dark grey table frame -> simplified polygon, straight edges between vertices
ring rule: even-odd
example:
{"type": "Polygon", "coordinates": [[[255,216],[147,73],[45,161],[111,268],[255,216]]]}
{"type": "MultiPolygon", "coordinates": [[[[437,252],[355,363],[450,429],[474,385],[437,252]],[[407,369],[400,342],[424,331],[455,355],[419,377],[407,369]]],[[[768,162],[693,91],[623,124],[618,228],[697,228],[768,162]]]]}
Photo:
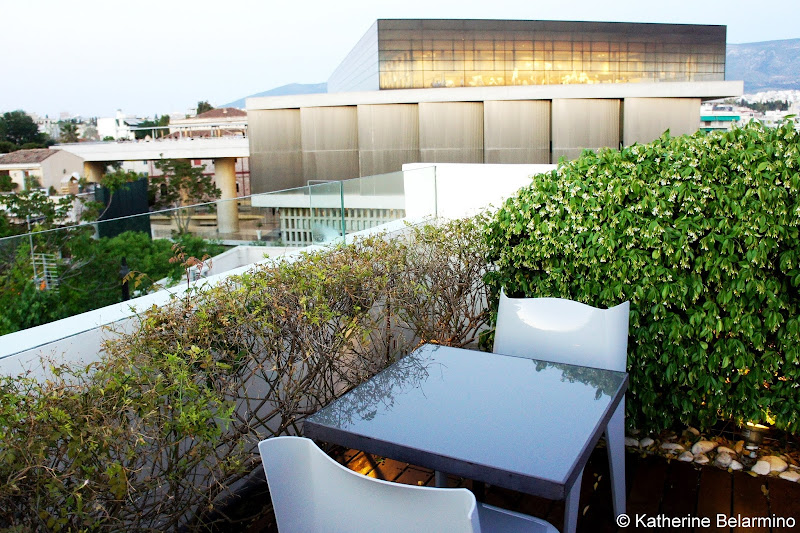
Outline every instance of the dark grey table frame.
{"type": "MultiPolygon", "coordinates": [[[[574,458],[565,479],[558,481],[539,477],[534,473],[510,472],[491,464],[477,464],[449,454],[445,446],[440,450],[427,450],[416,447],[413,443],[405,445],[381,438],[377,435],[360,434],[325,422],[320,414],[340,402],[347,401],[347,396],[356,393],[360,388],[367,387],[408,358],[404,358],[345,395],[304,422],[304,435],[313,439],[339,445],[433,469],[438,472],[443,472],[554,500],[566,500],[564,531],[574,532],[577,519],[579,490],[584,467],[591,453],[623,398],[628,385],[628,374],[604,370],[592,369],[597,372],[616,376],[620,384],[609,394],[610,400],[602,415],[598,416],[594,428],[585,435],[579,452],[574,458]]],[[[493,358],[492,363],[502,367],[507,358],[518,359],[512,356],[480,352],[480,357],[493,358]]],[[[441,350],[451,351],[461,349],[426,345],[417,350],[413,355],[441,350]]],[[[401,426],[413,427],[415,420],[399,419],[392,421],[401,426]]],[[[542,439],[559,440],[559,434],[542,435],[542,439]]],[[[464,433],[455,438],[469,438],[469,427],[463,427],[464,433]]],[[[501,431],[497,438],[510,438],[501,431]]],[[[449,361],[450,365],[457,364],[457,358],[449,361]]],[[[508,399],[513,402],[514,395],[509,392],[508,399]]],[[[504,405],[495,405],[494,409],[504,409],[504,405]]],[[[530,432],[535,432],[537,428],[527,428],[530,432]]],[[[554,365],[545,361],[538,361],[543,364],[554,365]]]]}

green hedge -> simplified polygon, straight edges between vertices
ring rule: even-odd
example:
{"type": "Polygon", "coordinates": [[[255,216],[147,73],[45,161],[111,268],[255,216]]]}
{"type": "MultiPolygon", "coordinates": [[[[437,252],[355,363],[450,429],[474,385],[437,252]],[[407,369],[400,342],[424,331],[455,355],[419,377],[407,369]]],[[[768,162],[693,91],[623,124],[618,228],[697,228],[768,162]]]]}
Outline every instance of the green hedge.
{"type": "Polygon", "coordinates": [[[572,298],[601,308],[631,300],[629,355],[628,363],[631,379],[628,407],[629,424],[654,430],[683,422],[707,427],[721,418],[767,422],[794,433],[799,433],[800,323],[798,319],[800,264],[798,228],[800,221],[800,136],[790,121],[773,130],[754,123],[730,132],[669,138],[668,133],[652,143],[615,150],[587,151],[576,161],[563,163],[552,173],[535,176],[531,185],[505,203],[487,227],[486,236],[495,270],[487,278],[495,293],[502,284],[510,294],[572,298]]]}

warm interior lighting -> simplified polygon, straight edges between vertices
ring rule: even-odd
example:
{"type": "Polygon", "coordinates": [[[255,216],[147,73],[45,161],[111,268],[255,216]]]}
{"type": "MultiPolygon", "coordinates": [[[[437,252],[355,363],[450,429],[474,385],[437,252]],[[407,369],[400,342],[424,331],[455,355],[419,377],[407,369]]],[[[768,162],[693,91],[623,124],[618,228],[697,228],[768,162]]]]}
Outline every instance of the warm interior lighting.
{"type": "Polygon", "coordinates": [[[480,38],[473,32],[467,30],[461,38],[432,38],[424,31],[413,38],[387,38],[380,41],[381,56],[379,68],[381,88],[402,88],[558,84],[626,83],[670,79],[689,82],[697,75],[719,75],[717,64],[724,64],[724,54],[714,56],[715,61],[700,61],[701,52],[681,52],[680,46],[661,43],[617,42],[600,35],[589,34],[586,41],[573,41],[542,35],[529,40],[509,38],[505,32],[482,32],[480,38]]]}

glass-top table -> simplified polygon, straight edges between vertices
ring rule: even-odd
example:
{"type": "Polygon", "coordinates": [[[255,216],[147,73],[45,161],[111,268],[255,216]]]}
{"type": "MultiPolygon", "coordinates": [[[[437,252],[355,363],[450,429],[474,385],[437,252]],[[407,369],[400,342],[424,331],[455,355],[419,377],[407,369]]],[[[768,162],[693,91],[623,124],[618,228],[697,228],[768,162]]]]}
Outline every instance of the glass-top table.
{"type": "MultiPolygon", "coordinates": [[[[425,345],[347,393],[306,420],[304,426],[305,436],[507,488],[553,499],[569,499],[573,486],[579,488],[582,472],[590,454],[629,385],[626,373],[434,345],[425,345]]],[[[577,517],[567,517],[564,522],[573,526],[577,517]]]]}

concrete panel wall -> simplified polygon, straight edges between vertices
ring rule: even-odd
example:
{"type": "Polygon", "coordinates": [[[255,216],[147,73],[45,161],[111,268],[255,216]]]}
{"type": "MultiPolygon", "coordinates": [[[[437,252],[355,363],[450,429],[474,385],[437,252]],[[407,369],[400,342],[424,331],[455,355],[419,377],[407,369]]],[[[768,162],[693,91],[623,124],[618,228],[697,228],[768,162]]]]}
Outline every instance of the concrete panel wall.
{"type": "Polygon", "coordinates": [[[358,139],[361,176],[366,176],[399,171],[404,163],[416,162],[420,160],[419,141],[419,115],[418,106],[414,104],[398,104],[394,105],[358,105],[358,139]]]}
{"type": "Polygon", "coordinates": [[[301,108],[300,113],[303,174],[305,180],[339,180],[359,177],[358,128],[357,106],[343,106],[339,107],[325,107],[301,108]]]}
{"type": "Polygon", "coordinates": [[[419,103],[420,154],[422,162],[484,163],[483,113],[483,102],[437,102],[437,103],[419,103]]]}
{"type": "Polygon", "coordinates": [[[484,101],[484,150],[486,163],[504,163],[509,164],[532,163],[550,163],[550,101],[484,101]]]}
{"type": "Polygon", "coordinates": [[[700,125],[700,98],[625,98],[623,110],[624,121],[624,142],[625,146],[637,143],[647,143],[661,136],[668,128],[672,136],[695,133],[700,125]]]}
{"type": "Polygon", "coordinates": [[[255,193],[285,189],[305,185],[303,178],[300,114],[300,109],[277,109],[275,110],[251,110],[248,114],[248,128],[250,143],[250,162],[251,190],[255,193]]]}
{"type": "MultiPolygon", "coordinates": [[[[464,88],[453,94],[450,89],[387,91],[294,97],[302,103],[296,108],[267,107],[249,110],[252,192],[258,193],[305,185],[306,180],[343,179],[396,171],[402,164],[411,162],[535,164],[577,158],[583,149],[616,148],[622,143],[649,142],[669,128],[674,135],[695,132],[699,126],[699,98],[681,87],[692,84],[675,83],[653,84],[624,84],[628,92],[602,84],[590,87],[591,91],[572,85],[560,87],[559,94],[579,89],[588,97],[553,98],[551,93],[533,94],[523,98],[513,95],[515,87],[506,87],[501,94],[484,87],[479,93],[464,88]],[[421,96],[432,98],[429,92],[472,101],[420,101],[421,96]]],[[[282,105],[293,105],[283,97],[274,97],[282,105]]]]}
{"type": "Polygon", "coordinates": [[[620,99],[552,99],[552,162],[556,164],[561,156],[571,159],[577,158],[584,148],[597,149],[603,147],[618,148],[620,140],[620,99]]]}

